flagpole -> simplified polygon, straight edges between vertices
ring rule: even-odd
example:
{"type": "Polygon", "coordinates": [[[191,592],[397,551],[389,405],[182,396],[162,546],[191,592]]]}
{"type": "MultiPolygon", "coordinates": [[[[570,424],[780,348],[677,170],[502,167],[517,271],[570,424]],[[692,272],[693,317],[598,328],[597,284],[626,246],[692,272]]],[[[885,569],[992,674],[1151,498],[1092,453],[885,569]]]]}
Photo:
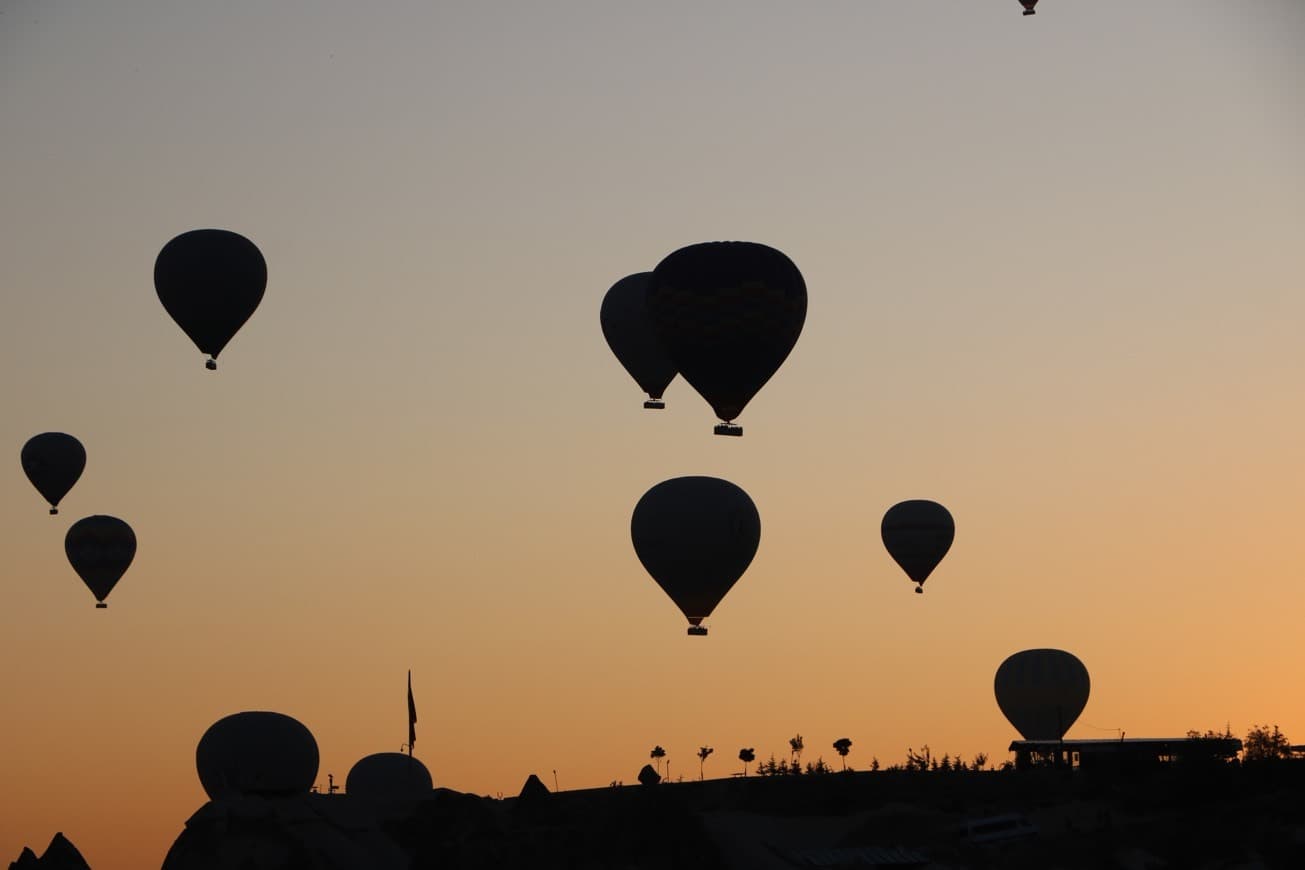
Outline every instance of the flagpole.
{"type": "Polygon", "coordinates": [[[408,754],[411,760],[413,749],[413,745],[415,742],[415,724],[417,719],[411,681],[411,671],[409,668],[407,679],[408,727],[408,754]]]}

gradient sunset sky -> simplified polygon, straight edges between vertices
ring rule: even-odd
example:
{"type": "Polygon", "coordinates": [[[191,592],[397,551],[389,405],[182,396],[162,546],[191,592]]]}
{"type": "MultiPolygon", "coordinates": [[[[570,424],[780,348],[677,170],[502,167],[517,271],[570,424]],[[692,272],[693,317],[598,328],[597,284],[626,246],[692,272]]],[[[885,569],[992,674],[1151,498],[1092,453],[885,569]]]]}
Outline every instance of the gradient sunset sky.
{"type": "Polygon", "coordinates": [[[0,397],[0,522],[4,530],[0,641],[0,863],[63,830],[97,870],[155,867],[202,800],[193,748],[212,721],[240,709],[277,709],[306,723],[322,749],[321,781],[406,740],[405,673],[411,667],[419,716],[417,750],[440,787],[512,796],[531,772],[566,789],[633,781],[654,743],[667,748],[672,775],[697,776],[697,747],[715,746],[707,776],[732,773],[740,746],[781,757],[800,731],[811,761],[848,736],[853,767],[902,762],[908,746],[1004,760],[1013,732],[992,700],[992,674],[1005,656],[1027,647],[1063,647],[1087,664],[1093,694],[1071,737],[1164,736],[1272,722],[1305,743],[1302,495],[1305,491],[1305,55],[1305,5],[1293,0],[1046,0],[1026,19],[1015,0],[356,2],[0,1],[0,397]],[[741,416],[743,439],[712,437],[709,406],[679,379],[654,413],[603,342],[597,312],[608,286],[684,245],[716,238],[761,241],[789,254],[809,284],[807,326],[787,362],[741,416]],[[649,486],[686,473],[724,477],[750,492],[763,522],[757,559],[697,637],[635,558],[629,513],[649,486]],[[216,375],[162,309],[151,282],[155,254],[171,237],[198,226],[234,229],[260,245],[270,268],[264,303],[224,352],[216,375]],[[878,521],[892,503],[935,498],[956,516],[956,545],[919,596],[882,548],[878,521]],[[95,512],[127,519],[140,539],[136,562],[100,612],[62,553],[67,525],[95,512]],[[54,518],[24,477],[17,454],[33,433],[74,433],[88,448],[88,469],[54,518]]]}

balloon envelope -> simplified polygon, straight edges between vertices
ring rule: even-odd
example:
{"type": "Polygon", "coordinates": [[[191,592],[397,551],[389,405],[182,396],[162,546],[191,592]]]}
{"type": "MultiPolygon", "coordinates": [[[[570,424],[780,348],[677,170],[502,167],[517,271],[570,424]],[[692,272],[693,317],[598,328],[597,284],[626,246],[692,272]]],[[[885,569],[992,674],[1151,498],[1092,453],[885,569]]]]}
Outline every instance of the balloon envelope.
{"type": "Polygon", "coordinates": [[[59,503],[81,476],[86,462],[85,449],[79,440],[65,433],[47,432],[32,437],[23,446],[20,456],[23,469],[29,480],[51,507],[50,513],[55,515],[59,503]]]}
{"type": "Polygon", "coordinates": [[[887,551],[913,582],[922,585],[949,550],[955,535],[954,521],[949,511],[940,504],[927,500],[908,500],[895,505],[886,512],[881,523],[881,535],[887,551]]]}
{"type": "Polygon", "coordinates": [[[1074,723],[1086,705],[1090,690],[1089,674],[1081,661],[1070,653],[1056,649],[1032,649],[1015,653],[1002,662],[995,675],[994,690],[998,706],[1007,719],[1026,740],[1059,740],[1074,723]]]}
{"type": "Polygon", "coordinates": [[[654,270],[647,292],[647,310],[668,357],[687,382],[706,399],[721,420],[733,421],[789,355],[801,331],[808,303],[805,282],[795,264],[777,249],[751,242],[708,242],[679,249],[662,260],[654,270]]]}
{"type": "Polygon", "coordinates": [[[431,774],[421,761],[406,754],[397,752],[385,752],[367,756],[355,763],[348,773],[346,781],[346,794],[377,800],[422,798],[429,795],[434,786],[431,774]]]}
{"type": "Polygon", "coordinates": [[[639,386],[654,402],[660,400],[665,390],[676,374],[675,367],[666,354],[648,317],[646,301],[647,285],[652,272],[641,272],[624,277],[610,288],[603,299],[600,311],[600,324],[605,338],[614,355],[639,386]]]}
{"type": "Polygon", "coordinates": [[[65,536],[65,551],[70,563],[97,600],[97,607],[105,607],[104,601],[133,561],[137,546],[136,536],[130,526],[122,520],[111,516],[95,515],[79,520],[70,527],[65,536]]]}
{"type": "Polygon", "coordinates": [[[651,488],[637,503],[631,519],[631,535],[636,554],[647,571],[681,610],[693,626],[698,626],[714,609],[751,564],[761,538],[759,513],[749,496],[735,484],[713,477],[691,476],[667,480],[651,488]]]}
{"type": "Polygon", "coordinates": [[[165,245],[155,261],[154,278],[157,293],[166,311],[203,353],[215,359],[258,306],[264,294],[267,278],[266,263],[259,249],[248,239],[234,232],[218,229],[197,229],[177,236],[165,245]]]}
{"type": "Polygon", "coordinates": [[[247,711],[226,716],[209,727],[201,738],[196,750],[196,767],[201,784],[210,798],[215,800],[239,796],[289,796],[308,793],[316,778],[319,762],[318,746],[311,732],[298,720],[280,713],[265,711],[247,711]]]}

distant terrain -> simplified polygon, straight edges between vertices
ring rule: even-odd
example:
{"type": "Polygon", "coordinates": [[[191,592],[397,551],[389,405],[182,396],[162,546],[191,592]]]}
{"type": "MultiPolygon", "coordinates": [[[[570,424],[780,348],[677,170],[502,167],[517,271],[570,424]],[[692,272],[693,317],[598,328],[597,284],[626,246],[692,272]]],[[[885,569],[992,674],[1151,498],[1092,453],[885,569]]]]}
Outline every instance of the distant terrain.
{"type": "Polygon", "coordinates": [[[243,807],[206,804],[174,846],[164,870],[237,867],[269,843],[282,857],[264,867],[312,870],[340,867],[483,868],[694,868],[731,870],[804,867],[1088,868],[1305,868],[1305,761],[1286,760],[1266,764],[1196,763],[1130,771],[1087,771],[1080,769],[838,772],[635,785],[550,793],[537,780],[517,798],[496,799],[436,789],[428,799],[377,806],[346,795],[313,795],[243,807]],[[993,828],[998,832],[991,843],[974,832],[993,828]]]}

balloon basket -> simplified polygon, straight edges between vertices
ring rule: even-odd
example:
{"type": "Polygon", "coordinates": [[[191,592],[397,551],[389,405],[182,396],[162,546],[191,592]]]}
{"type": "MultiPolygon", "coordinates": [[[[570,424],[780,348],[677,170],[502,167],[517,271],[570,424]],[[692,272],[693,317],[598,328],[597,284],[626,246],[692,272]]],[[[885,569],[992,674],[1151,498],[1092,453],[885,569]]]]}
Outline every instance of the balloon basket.
{"type": "Polygon", "coordinates": [[[1026,10],[1022,12],[1023,16],[1030,16],[1035,14],[1037,13],[1033,10],[1026,10]]]}
{"type": "Polygon", "coordinates": [[[697,625],[699,626],[690,626],[687,630],[687,635],[692,636],[708,636],[708,629],[704,626],[697,625]]]}
{"type": "Polygon", "coordinates": [[[49,511],[49,515],[58,515],[58,509],[54,507],[52,507],[49,511]]]}
{"type": "Polygon", "coordinates": [[[217,364],[215,359],[211,358],[205,362],[205,366],[207,370],[211,371],[215,371],[217,368],[217,364]]]}
{"type": "Polygon", "coordinates": [[[95,606],[97,610],[98,609],[107,609],[107,604],[103,602],[97,602],[95,606]]]}
{"type": "Polygon", "coordinates": [[[665,409],[665,402],[660,399],[651,399],[643,402],[643,409],[665,409]]]}
{"type": "Polygon", "coordinates": [[[917,586],[914,591],[918,594],[923,594],[923,590],[922,586],[917,586]]]}
{"type": "Polygon", "coordinates": [[[728,436],[741,437],[743,433],[743,429],[741,425],[730,423],[720,423],[715,425],[714,430],[714,434],[728,436]]]}

